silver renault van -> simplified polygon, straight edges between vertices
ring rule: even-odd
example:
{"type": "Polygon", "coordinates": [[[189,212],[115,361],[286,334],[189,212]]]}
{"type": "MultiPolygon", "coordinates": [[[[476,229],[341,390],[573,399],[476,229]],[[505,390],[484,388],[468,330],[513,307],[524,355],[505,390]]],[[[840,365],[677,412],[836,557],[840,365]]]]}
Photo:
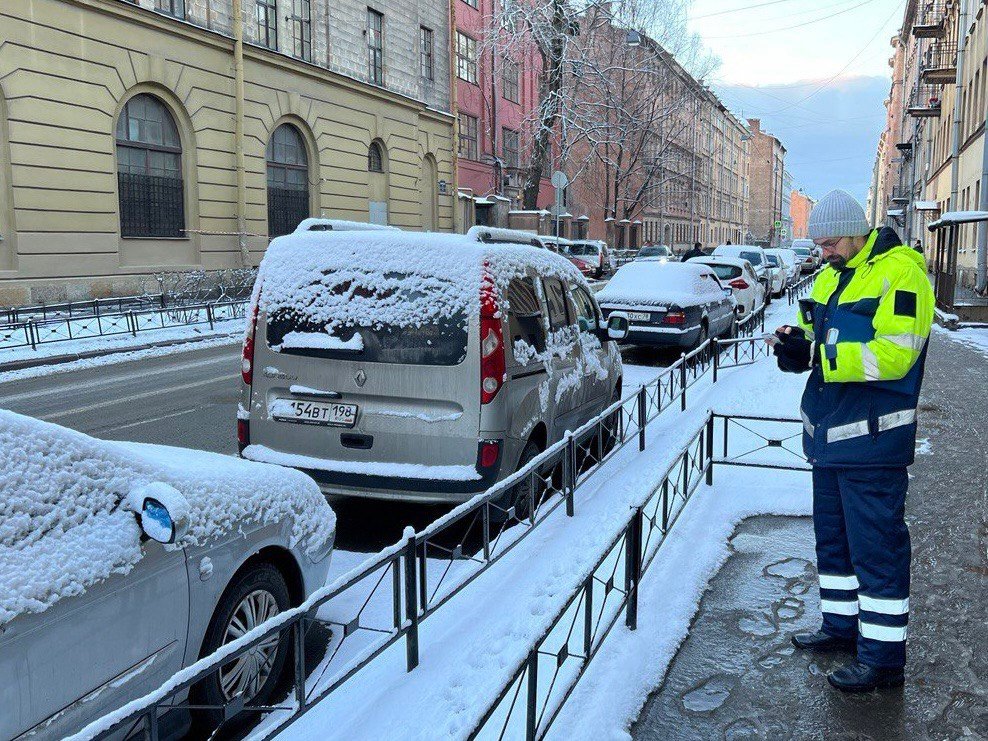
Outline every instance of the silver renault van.
{"type": "Polygon", "coordinates": [[[310,474],[325,493],[424,502],[461,502],[517,470],[554,442],[598,414],[620,396],[622,368],[616,341],[627,333],[627,317],[613,315],[607,326],[586,280],[566,259],[547,250],[469,235],[427,233],[326,231],[290,234],[273,240],[260,267],[243,355],[243,388],[237,428],[242,457],[292,467],[310,474]]]}

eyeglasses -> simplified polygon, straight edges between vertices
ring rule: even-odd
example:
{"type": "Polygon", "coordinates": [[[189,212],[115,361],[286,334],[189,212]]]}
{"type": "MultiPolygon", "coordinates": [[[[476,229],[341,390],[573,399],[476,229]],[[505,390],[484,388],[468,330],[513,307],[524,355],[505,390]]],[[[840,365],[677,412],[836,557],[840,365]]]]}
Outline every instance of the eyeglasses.
{"type": "Polygon", "coordinates": [[[818,246],[824,249],[833,250],[839,245],[843,238],[831,238],[833,239],[819,240],[815,240],[814,243],[818,246]]]}

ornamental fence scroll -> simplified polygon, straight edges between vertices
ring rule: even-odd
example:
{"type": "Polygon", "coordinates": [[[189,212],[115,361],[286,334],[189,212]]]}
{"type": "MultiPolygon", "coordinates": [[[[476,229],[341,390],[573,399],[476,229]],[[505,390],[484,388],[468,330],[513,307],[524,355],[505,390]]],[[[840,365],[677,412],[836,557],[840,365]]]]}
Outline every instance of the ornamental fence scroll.
{"type": "Polygon", "coordinates": [[[137,337],[139,333],[145,331],[208,324],[210,329],[214,329],[217,322],[243,318],[246,310],[246,300],[229,300],[190,305],[179,305],[163,308],[129,309],[119,313],[95,313],[89,315],[24,321],[0,326],[0,353],[4,350],[29,347],[34,351],[41,345],[64,341],[90,339],[127,334],[137,337]]]}
{"type": "MultiPolygon", "coordinates": [[[[725,368],[746,365],[766,353],[759,337],[709,341],[679,359],[651,382],[612,405],[539,455],[526,466],[415,534],[409,528],[403,540],[372,556],[360,566],[315,593],[303,604],[279,615],[188,667],[154,692],[85,728],[79,738],[109,738],[121,733],[156,739],[161,718],[170,711],[207,710],[220,713],[224,725],[271,712],[259,732],[265,739],[276,735],[403,639],[406,671],[412,671],[420,661],[419,626],[562,507],[568,516],[575,515],[575,492],[622,448],[637,441],[639,452],[647,448],[647,425],[677,400],[685,410],[688,389],[700,380],[708,369],[716,369],[712,381],[725,368]],[[188,691],[209,676],[222,671],[276,636],[292,667],[286,698],[274,705],[257,705],[240,695],[218,706],[191,705],[188,691]],[[318,628],[330,634],[328,650],[315,666],[307,666],[304,646],[308,632],[318,628]]],[[[593,574],[606,562],[614,573],[581,588],[592,606],[580,603],[586,621],[596,607],[609,606],[607,594],[621,594],[622,603],[635,594],[636,572],[654,559],[653,541],[666,532],[697,484],[699,474],[709,470],[712,449],[708,432],[700,432],[680,454],[678,470],[667,475],[667,488],[641,505],[638,524],[613,543],[607,554],[624,553],[630,536],[633,546],[652,554],[622,567],[602,557],[593,574]]],[[[739,325],[739,332],[751,333],[764,324],[763,308],[739,325]]]]}

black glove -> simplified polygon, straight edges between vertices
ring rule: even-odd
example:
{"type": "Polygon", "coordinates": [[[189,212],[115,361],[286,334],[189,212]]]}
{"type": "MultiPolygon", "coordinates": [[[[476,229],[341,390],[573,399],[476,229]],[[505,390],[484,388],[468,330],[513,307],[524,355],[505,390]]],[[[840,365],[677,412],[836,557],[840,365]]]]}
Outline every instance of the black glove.
{"type": "Polygon", "coordinates": [[[773,345],[773,352],[777,358],[779,368],[784,372],[801,373],[810,369],[813,364],[819,362],[815,350],[814,343],[806,338],[805,332],[800,328],[789,328],[789,333],[782,328],[775,333],[780,341],[773,345]]]}

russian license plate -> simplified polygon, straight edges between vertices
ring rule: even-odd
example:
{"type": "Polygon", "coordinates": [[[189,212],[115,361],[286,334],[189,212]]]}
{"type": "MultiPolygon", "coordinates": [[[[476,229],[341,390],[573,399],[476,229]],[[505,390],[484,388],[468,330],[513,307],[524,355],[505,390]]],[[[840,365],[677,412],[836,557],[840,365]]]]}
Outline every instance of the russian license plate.
{"type": "Polygon", "coordinates": [[[308,424],[353,427],[356,421],[359,406],[353,404],[286,399],[277,399],[271,404],[270,416],[276,420],[308,424]]]}
{"type": "Polygon", "coordinates": [[[630,321],[648,322],[651,318],[651,314],[646,312],[629,312],[628,315],[630,321]]]}

